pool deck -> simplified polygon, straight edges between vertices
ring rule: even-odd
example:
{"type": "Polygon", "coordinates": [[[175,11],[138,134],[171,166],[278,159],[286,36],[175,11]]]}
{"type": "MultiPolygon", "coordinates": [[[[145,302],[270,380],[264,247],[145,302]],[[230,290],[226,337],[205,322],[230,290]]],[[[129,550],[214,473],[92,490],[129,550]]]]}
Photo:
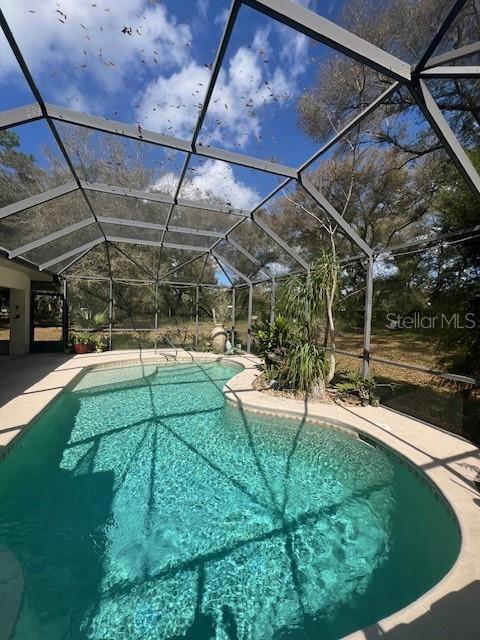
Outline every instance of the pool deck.
{"type": "MultiPolygon", "coordinates": [[[[348,636],[348,640],[472,640],[480,637],[480,494],[473,481],[480,473],[480,450],[466,440],[428,424],[383,407],[377,408],[306,402],[268,395],[254,390],[252,384],[258,372],[256,357],[226,357],[243,365],[244,369],[229,381],[224,390],[226,400],[245,409],[276,415],[301,417],[355,432],[363,433],[390,448],[421,470],[440,490],[448,500],[458,520],[462,537],[460,554],[454,566],[444,579],[412,604],[383,620],[348,636]]],[[[0,356],[0,457],[25,432],[31,420],[41,413],[59,393],[87,368],[92,366],[134,362],[165,362],[174,358],[178,361],[219,359],[213,354],[192,353],[181,350],[163,349],[156,352],[152,350],[134,350],[78,355],[54,354],[35,354],[14,357],[0,356]]]]}

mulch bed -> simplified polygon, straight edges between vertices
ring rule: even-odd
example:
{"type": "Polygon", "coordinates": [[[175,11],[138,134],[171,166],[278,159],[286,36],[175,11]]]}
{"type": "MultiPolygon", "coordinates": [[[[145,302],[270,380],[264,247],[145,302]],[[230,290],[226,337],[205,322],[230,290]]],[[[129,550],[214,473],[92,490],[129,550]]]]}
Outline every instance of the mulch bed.
{"type": "MultiPolygon", "coordinates": [[[[261,373],[254,381],[253,388],[258,391],[270,396],[292,399],[304,402],[306,393],[294,390],[284,389],[274,389],[269,386],[269,382],[267,382],[261,373]]],[[[360,406],[360,400],[354,396],[348,395],[340,395],[336,389],[331,387],[327,387],[327,397],[325,401],[315,397],[309,396],[307,398],[309,402],[321,404],[333,404],[335,403],[360,406]]]]}

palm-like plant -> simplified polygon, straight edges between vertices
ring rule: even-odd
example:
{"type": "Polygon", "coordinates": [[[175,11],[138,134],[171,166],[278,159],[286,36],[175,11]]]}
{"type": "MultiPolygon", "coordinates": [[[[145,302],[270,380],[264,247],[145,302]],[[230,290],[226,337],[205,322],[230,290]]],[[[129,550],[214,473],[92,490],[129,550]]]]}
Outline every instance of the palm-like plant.
{"type": "Polygon", "coordinates": [[[317,395],[324,395],[326,382],[330,382],[335,372],[335,341],[334,308],[338,286],[339,267],[334,254],[322,252],[309,273],[304,277],[290,278],[279,292],[277,310],[285,320],[288,328],[286,343],[286,357],[278,369],[278,376],[282,384],[317,395]],[[328,358],[326,348],[330,348],[328,358]]]}

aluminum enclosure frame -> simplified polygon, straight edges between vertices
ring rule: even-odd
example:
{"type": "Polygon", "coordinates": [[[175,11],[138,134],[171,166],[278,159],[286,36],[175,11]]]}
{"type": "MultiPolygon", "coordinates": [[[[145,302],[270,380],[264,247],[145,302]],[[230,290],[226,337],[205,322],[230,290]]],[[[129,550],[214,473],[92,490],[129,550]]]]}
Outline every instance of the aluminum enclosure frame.
{"type": "MultiPolygon", "coordinates": [[[[308,274],[309,266],[301,256],[256,215],[268,201],[291,181],[299,183],[323,211],[361,251],[368,263],[366,288],[363,365],[364,376],[368,373],[373,292],[373,257],[384,251],[369,246],[311,182],[306,172],[309,167],[399,88],[406,87],[461,173],[472,193],[480,199],[480,177],[427,88],[425,81],[431,78],[480,78],[480,66],[453,66],[453,62],[480,52],[480,41],[450,52],[434,55],[442,39],[465,5],[466,0],[456,0],[437,32],[414,67],[396,57],[291,0],[233,0],[212,70],[205,97],[190,142],[145,130],[136,125],[117,122],[48,104],[42,98],[1,9],[0,25],[36,101],[32,104],[0,112],[0,130],[40,120],[45,120],[72,175],[72,181],[4,207],[0,209],[0,220],[78,190],[84,199],[91,217],[8,251],[9,259],[18,259],[29,251],[91,225],[98,225],[99,236],[96,240],[86,243],[37,265],[41,271],[66,260],[73,258],[59,273],[64,273],[96,246],[104,242],[111,282],[113,281],[109,251],[112,243],[122,242],[199,252],[198,255],[165,274],[153,273],[156,284],[167,282],[167,278],[195,260],[212,256],[242,280],[250,293],[249,314],[252,288],[256,283],[230,265],[215,249],[224,240],[241,253],[275,286],[275,275],[229,235],[246,220],[250,220],[289,255],[308,274]],[[257,158],[198,144],[198,140],[216,84],[240,8],[244,4],[385,75],[394,81],[392,85],[297,169],[257,158]],[[56,126],[58,121],[184,152],[186,159],[173,197],[83,181],[79,177],[56,126]],[[285,178],[262,202],[249,212],[229,207],[183,200],[178,197],[192,156],[216,159],[285,178]],[[109,217],[96,210],[88,195],[89,190],[160,202],[171,205],[165,225],[109,217]],[[237,216],[238,220],[224,233],[208,232],[197,229],[171,226],[170,222],[175,206],[188,207],[237,216]],[[160,242],[106,234],[102,225],[110,223],[164,232],[160,242]],[[176,230],[194,235],[208,235],[218,239],[208,248],[165,242],[166,232],[176,230]]],[[[189,286],[214,286],[196,282],[189,286]]],[[[233,297],[236,288],[232,282],[233,297]]]]}

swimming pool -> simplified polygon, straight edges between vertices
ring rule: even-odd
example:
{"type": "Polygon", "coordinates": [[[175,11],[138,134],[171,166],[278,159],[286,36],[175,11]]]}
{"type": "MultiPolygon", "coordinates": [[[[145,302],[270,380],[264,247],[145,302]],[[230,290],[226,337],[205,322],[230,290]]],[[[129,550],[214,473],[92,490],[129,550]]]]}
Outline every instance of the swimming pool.
{"type": "Polygon", "coordinates": [[[399,610],[435,584],[449,570],[458,554],[460,539],[452,514],[437,493],[404,463],[390,453],[344,433],[299,421],[268,418],[224,405],[222,384],[239,370],[235,364],[211,363],[207,364],[141,365],[89,371],[72,389],[63,393],[0,463],[0,546],[7,549],[23,568],[24,586],[20,612],[12,637],[16,640],[86,638],[94,640],[119,639],[335,639],[399,610]]]}

